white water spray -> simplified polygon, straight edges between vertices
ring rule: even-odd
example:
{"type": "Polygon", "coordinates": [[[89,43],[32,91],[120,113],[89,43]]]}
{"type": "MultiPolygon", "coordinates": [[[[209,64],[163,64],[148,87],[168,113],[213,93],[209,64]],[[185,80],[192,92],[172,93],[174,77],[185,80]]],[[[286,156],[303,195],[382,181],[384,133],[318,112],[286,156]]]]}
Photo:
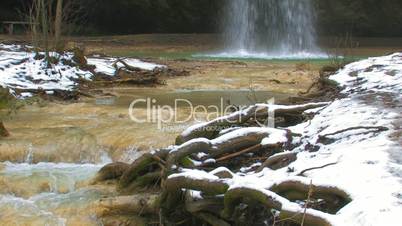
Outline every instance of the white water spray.
{"type": "Polygon", "coordinates": [[[314,11],[310,0],[230,0],[226,11],[225,20],[225,52],[216,55],[222,57],[239,57],[262,58],[320,58],[327,56],[321,53],[316,44],[316,32],[314,24],[314,11]]]}

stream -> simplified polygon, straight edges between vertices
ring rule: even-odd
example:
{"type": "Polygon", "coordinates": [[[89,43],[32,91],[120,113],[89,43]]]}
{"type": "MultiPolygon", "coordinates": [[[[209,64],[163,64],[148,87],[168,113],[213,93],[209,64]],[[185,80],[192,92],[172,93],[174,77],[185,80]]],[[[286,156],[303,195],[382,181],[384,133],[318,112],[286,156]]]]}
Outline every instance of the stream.
{"type": "MultiPolygon", "coordinates": [[[[35,105],[23,108],[11,119],[4,122],[13,136],[0,140],[0,221],[2,225],[103,225],[96,217],[97,210],[97,200],[105,196],[113,196],[114,191],[106,186],[90,185],[90,180],[102,166],[113,161],[131,162],[143,153],[151,149],[173,145],[176,136],[185,127],[194,123],[194,119],[177,124],[173,122],[164,124],[169,130],[159,128],[155,122],[137,123],[132,121],[128,114],[128,107],[133,100],[149,98],[156,101],[156,105],[165,105],[174,106],[174,99],[185,99],[189,101],[178,104],[176,115],[179,119],[186,118],[191,111],[190,102],[195,106],[202,105],[214,105],[226,107],[230,104],[238,106],[252,104],[253,101],[264,101],[275,97],[279,102],[290,95],[262,91],[234,90],[221,91],[209,90],[166,90],[154,88],[155,89],[128,89],[114,90],[112,95],[95,99],[89,99],[76,103],[49,103],[43,106],[35,105]]],[[[136,117],[147,116],[146,104],[142,103],[136,107],[134,113],[136,117]]],[[[206,112],[199,112],[197,119],[205,119],[206,112]]]]}

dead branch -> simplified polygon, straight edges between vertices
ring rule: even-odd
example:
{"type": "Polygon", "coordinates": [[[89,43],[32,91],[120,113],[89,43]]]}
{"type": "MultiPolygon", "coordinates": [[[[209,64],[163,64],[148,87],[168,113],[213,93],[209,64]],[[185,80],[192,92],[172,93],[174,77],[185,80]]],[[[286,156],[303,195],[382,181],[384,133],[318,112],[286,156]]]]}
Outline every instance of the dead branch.
{"type": "Polygon", "coordinates": [[[317,167],[308,168],[304,170],[302,170],[299,174],[298,172],[297,176],[304,176],[305,173],[313,170],[321,169],[325,168],[329,166],[335,165],[339,162],[335,162],[333,163],[325,164],[325,165],[317,167]]]}
{"type": "MultiPolygon", "coordinates": [[[[343,133],[354,130],[363,130],[361,129],[369,130],[376,130],[373,132],[379,132],[388,131],[389,129],[389,128],[381,126],[358,126],[356,127],[352,127],[341,130],[331,133],[326,134],[324,135],[320,135],[320,137],[325,137],[337,135],[343,133]]],[[[373,131],[369,131],[371,132],[373,131]]]]}
{"type": "Polygon", "coordinates": [[[352,127],[340,130],[335,132],[322,135],[319,135],[318,138],[317,142],[319,143],[328,144],[332,143],[337,140],[328,137],[333,136],[340,134],[350,131],[357,130],[369,130],[367,131],[354,134],[355,135],[361,134],[376,133],[387,131],[389,130],[389,128],[381,126],[358,126],[356,127],[352,127]]]}
{"type": "Polygon", "coordinates": [[[216,162],[220,162],[229,160],[233,158],[237,157],[250,152],[254,152],[260,150],[262,146],[261,144],[258,144],[251,147],[245,149],[241,151],[231,154],[227,155],[216,160],[216,162]]]}

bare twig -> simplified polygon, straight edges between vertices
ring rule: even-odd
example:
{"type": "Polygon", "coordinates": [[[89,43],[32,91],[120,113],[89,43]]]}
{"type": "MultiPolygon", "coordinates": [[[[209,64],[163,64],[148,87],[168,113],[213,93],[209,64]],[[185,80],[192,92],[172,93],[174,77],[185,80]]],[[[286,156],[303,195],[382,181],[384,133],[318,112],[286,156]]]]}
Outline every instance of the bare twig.
{"type": "Polygon", "coordinates": [[[329,166],[335,165],[339,162],[336,162],[332,163],[326,164],[322,166],[309,168],[302,171],[298,174],[296,175],[299,176],[303,176],[306,172],[318,169],[322,169],[329,166]]]}

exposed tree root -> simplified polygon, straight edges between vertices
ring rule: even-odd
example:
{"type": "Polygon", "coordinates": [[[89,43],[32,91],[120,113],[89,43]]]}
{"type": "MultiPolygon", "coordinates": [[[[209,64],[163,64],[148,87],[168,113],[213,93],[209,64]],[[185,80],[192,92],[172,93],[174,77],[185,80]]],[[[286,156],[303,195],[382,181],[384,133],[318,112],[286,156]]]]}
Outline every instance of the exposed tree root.
{"type": "Polygon", "coordinates": [[[228,190],[229,186],[225,180],[219,179],[211,180],[213,179],[203,179],[193,178],[189,176],[175,176],[167,179],[165,184],[166,190],[170,193],[175,193],[180,192],[181,189],[188,189],[193,190],[200,191],[207,195],[217,195],[224,194],[228,190]]]}
{"type": "MultiPolygon", "coordinates": [[[[304,138],[287,130],[271,128],[250,127],[252,121],[268,115],[269,111],[266,105],[256,105],[247,109],[219,119],[192,127],[181,135],[178,139],[178,146],[146,154],[136,160],[130,165],[118,163],[105,166],[98,174],[97,181],[113,179],[118,179],[118,191],[122,194],[138,194],[138,192],[160,192],[160,197],[149,193],[144,199],[142,195],[130,196],[122,196],[101,201],[104,215],[128,211],[133,213],[150,214],[154,217],[160,217],[160,223],[167,226],[174,225],[251,225],[254,221],[263,222],[294,222],[308,226],[331,226],[329,220],[341,208],[351,201],[349,195],[340,188],[307,183],[307,177],[288,177],[276,182],[275,178],[267,183],[273,186],[263,189],[244,186],[235,186],[243,173],[258,168],[256,172],[261,172],[265,167],[275,171],[288,166],[295,161],[300,150],[293,149],[304,138]],[[246,164],[252,166],[240,172],[232,164],[242,166],[246,164]],[[229,126],[237,128],[223,132],[219,126],[229,126]],[[280,213],[279,216],[269,214],[274,210],[280,213]],[[291,141],[297,136],[297,143],[291,141]],[[305,206],[297,204],[306,202],[305,206]]],[[[307,110],[325,106],[325,103],[292,106],[274,106],[274,112],[283,118],[293,113],[297,117],[307,110]]],[[[319,169],[327,166],[311,168],[302,171],[299,175],[315,169],[319,169]]],[[[325,135],[333,136],[338,133],[325,135]]]]}
{"type": "Polygon", "coordinates": [[[223,220],[209,213],[196,213],[195,216],[208,223],[212,226],[230,226],[230,224],[223,220]]]}
{"type": "Polygon", "coordinates": [[[215,138],[219,133],[222,129],[228,128],[234,125],[241,125],[248,121],[253,115],[257,108],[257,106],[252,106],[242,111],[236,112],[228,116],[219,118],[203,124],[197,125],[188,129],[188,131],[183,132],[176,140],[176,144],[181,144],[193,139],[198,138],[202,138],[200,137],[211,139],[215,138]]]}
{"type": "Polygon", "coordinates": [[[331,225],[326,219],[319,216],[319,214],[324,215],[318,211],[308,209],[304,211],[298,204],[290,202],[274,193],[267,190],[263,191],[261,189],[257,189],[245,187],[240,187],[238,188],[230,189],[225,195],[225,208],[224,212],[225,216],[229,218],[233,215],[234,211],[234,207],[240,203],[245,203],[250,205],[254,205],[257,203],[262,204],[265,208],[270,209],[274,209],[280,211],[280,219],[285,220],[289,220],[301,224],[302,221],[304,221],[305,225],[314,226],[322,226],[331,225]]]}
{"type": "Polygon", "coordinates": [[[336,187],[323,186],[317,185],[313,185],[305,183],[300,180],[290,180],[285,181],[275,185],[268,189],[288,199],[293,201],[298,200],[305,200],[311,189],[313,191],[312,198],[318,199],[322,199],[329,203],[329,212],[336,212],[345,205],[351,201],[350,197],[347,193],[340,189],[336,187]]]}
{"type": "Polygon", "coordinates": [[[264,193],[257,189],[250,188],[244,187],[240,187],[238,188],[230,189],[225,195],[224,203],[225,207],[224,212],[224,217],[231,218],[234,212],[235,207],[240,203],[253,204],[257,202],[261,204],[270,209],[282,210],[282,203],[276,199],[279,197],[273,193],[268,191],[264,193]]]}
{"type": "Polygon", "coordinates": [[[152,167],[153,164],[158,164],[157,160],[156,160],[155,156],[159,158],[160,159],[166,159],[167,156],[170,151],[170,149],[163,149],[153,153],[149,153],[145,154],[141,157],[133,162],[125,172],[124,172],[119,181],[119,187],[122,188],[126,187],[133,181],[138,177],[148,172],[147,168],[152,167]]]}
{"type": "Polygon", "coordinates": [[[273,106],[258,104],[232,114],[231,115],[218,118],[209,122],[191,127],[182,133],[176,140],[176,144],[181,144],[192,139],[203,137],[205,138],[212,139],[216,138],[220,131],[226,128],[229,128],[235,126],[240,126],[248,123],[252,124],[256,122],[260,125],[266,121],[270,115],[277,117],[282,117],[289,120],[289,121],[293,121],[295,117],[300,118],[303,112],[307,110],[323,107],[329,104],[327,103],[313,103],[309,104],[290,106],[273,106]]]}
{"type": "Polygon", "coordinates": [[[290,152],[286,153],[282,153],[269,157],[262,165],[257,171],[257,172],[261,172],[264,168],[269,168],[273,170],[276,170],[287,166],[291,163],[297,160],[297,153],[295,152],[290,152]]]}
{"type": "Polygon", "coordinates": [[[96,183],[108,180],[119,179],[124,173],[124,172],[128,170],[129,166],[129,164],[118,162],[114,163],[112,163],[105,166],[101,168],[101,169],[97,174],[95,178],[93,179],[93,183],[96,183]]]}
{"type": "Polygon", "coordinates": [[[97,213],[98,216],[104,216],[116,214],[132,214],[141,215],[152,214],[157,215],[159,211],[160,201],[160,196],[153,194],[139,194],[141,195],[121,196],[106,198],[99,200],[98,205],[99,209],[97,213]]]}
{"type": "Polygon", "coordinates": [[[168,157],[167,158],[167,168],[170,169],[174,164],[178,163],[184,159],[184,158],[190,156],[188,155],[195,154],[201,152],[208,152],[212,145],[210,141],[210,140],[203,138],[205,139],[199,139],[190,141],[185,143],[171,151],[168,157]]]}
{"type": "Polygon", "coordinates": [[[212,150],[210,152],[210,156],[213,158],[226,154],[234,152],[255,146],[262,143],[260,142],[264,139],[275,133],[280,131],[276,129],[267,129],[263,131],[258,128],[254,131],[250,130],[248,128],[243,130],[241,129],[224,135],[214,140],[212,140],[213,146],[212,150]],[[224,142],[221,141],[224,140],[224,142]]]}

